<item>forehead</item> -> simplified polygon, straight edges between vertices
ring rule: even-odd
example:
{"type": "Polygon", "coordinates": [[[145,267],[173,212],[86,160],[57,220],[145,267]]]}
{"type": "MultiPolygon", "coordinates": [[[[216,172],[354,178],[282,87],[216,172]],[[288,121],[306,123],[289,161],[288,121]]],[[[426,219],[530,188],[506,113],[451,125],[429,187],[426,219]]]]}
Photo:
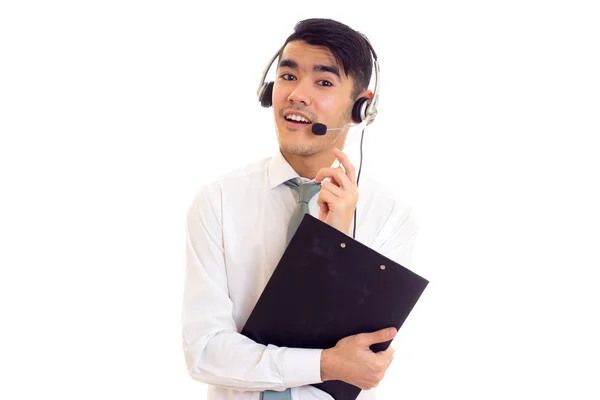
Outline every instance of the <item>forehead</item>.
{"type": "Polygon", "coordinates": [[[316,65],[326,65],[337,66],[342,74],[343,76],[343,67],[337,62],[329,49],[324,46],[316,46],[310,45],[303,41],[291,41],[285,46],[280,59],[286,59],[295,61],[301,69],[309,69],[316,65]]]}

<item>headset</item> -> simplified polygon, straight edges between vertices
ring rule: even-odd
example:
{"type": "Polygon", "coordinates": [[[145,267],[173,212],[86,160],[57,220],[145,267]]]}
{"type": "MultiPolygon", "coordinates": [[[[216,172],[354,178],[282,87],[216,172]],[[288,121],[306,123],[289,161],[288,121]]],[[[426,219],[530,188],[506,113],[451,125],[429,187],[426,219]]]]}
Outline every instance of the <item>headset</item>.
{"type": "MultiPolygon", "coordinates": [[[[368,97],[361,97],[356,100],[353,106],[351,117],[353,122],[360,124],[365,120],[367,125],[371,124],[374,120],[377,114],[377,107],[379,99],[379,63],[375,52],[367,37],[363,34],[360,34],[365,40],[373,56],[375,73],[375,86],[372,98],[368,97]]],[[[258,100],[262,107],[268,108],[272,106],[272,94],[274,85],[274,81],[265,82],[266,77],[271,67],[275,60],[283,51],[283,45],[270,60],[264,71],[257,91],[258,100]]]]}
{"type": "MultiPolygon", "coordinates": [[[[369,48],[373,58],[375,73],[375,86],[372,97],[361,97],[356,100],[353,106],[351,116],[352,121],[357,124],[361,124],[365,122],[367,126],[373,122],[377,114],[377,107],[379,99],[379,65],[376,53],[367,37],[361,33],[369,48]]],[[[262,107],[268,108],[272,106],[272,94],[274,85],[274,81],[265,82],[266,77],[275,59],[283,52],[284,44],[275,54],[270,60],[263,73],[257,92],[258,100],[262,107]]],[[[364,133],[364,128],[363,128],[360,145],[360,162],[357,179],[357,186],[360,179],[360,175],[362,167],[362,148],[364,133]]],[[[354,215],[353,234],[352,236],[355,240],[356,229],[357,211],[355,208],[354,215]]],[[[314,134],[322,134],[327,131],[327,127],[322,124],[325,129],[322,133],[317,133],[313,130],[314,134]]]]}

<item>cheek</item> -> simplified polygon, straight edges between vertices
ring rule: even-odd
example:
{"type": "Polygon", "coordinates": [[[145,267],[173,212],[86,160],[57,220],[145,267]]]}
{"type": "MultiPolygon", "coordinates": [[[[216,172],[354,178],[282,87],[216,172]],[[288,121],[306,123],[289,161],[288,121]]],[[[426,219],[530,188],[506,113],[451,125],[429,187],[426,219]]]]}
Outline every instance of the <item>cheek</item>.
{"type": "Polygon", "coordinates": [[[320,107],[324,110],[327,110],[334,111],[339,104],[339,100],[333,97],[322,97],[318,102],[320,107]]]}
{"type": "Polygon", "coordinates": [[[285,88],[280,86],[280,85],[275,84],[273,90],[272,98],[273,102],[274,105],[279,104],[281,104],[286,101],[287,98],[285,88]]]}
{"type": "Polygon", "coordinates": [[[332,117],[337,118],[344,113],[346,107],[346,103],[343,103],[340,98],[334,97],[324,97],[319,100],[317,106],[319,111],[332,117]]]}

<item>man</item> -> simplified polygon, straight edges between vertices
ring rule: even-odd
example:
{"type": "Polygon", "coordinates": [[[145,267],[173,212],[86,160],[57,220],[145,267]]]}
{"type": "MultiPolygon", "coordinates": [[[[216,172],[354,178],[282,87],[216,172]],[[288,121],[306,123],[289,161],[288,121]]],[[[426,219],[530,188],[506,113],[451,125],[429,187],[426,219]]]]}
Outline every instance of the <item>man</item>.
{"type": "Polygon", "coordinates": [[[358,208],[355,239],[410,269],[411,255],[418,228],[411,209],[399,202],[390,191],[372,179],[362,178],[358,190],[356,170],[342,150],[349,128],[351,110],[357,99],[373,95],[368,88],[372,70],[371,53],[364,37],[345,25],[325,18],[300,21],[286,41],[277,61],[277,77],[273,85],[272,102],[279,149],[274,156],[233,171],[202,187],[192,204],[187,215],[187,261],[183,313],[183,348],[189,372],[193,378],[208,384],[208,400],[257,400],[275,393],[297,400],[331,399],[330,395],[310,385],[328,380],[341,380],[362,388],[359,400],[375,399],[374,389],[383,377],[393,358],[393,349],[378,353],[371,352],[369,345],[390,341],[396,333],[394,328],[347,337],[329,349],[300,349],[261,345],[239,334],[287,246],[287,230],[300,193],[288,182],[316,182],[321,184],[320,192],[309,200],[309,213],[350,236],[353,225],[354,210],[358,208]],[[345,127],[319,136],[311,133],[311,126],[317,122],[332,127],[345,127]],[[342,167],[330,168],[337,157],[342,167]]]}

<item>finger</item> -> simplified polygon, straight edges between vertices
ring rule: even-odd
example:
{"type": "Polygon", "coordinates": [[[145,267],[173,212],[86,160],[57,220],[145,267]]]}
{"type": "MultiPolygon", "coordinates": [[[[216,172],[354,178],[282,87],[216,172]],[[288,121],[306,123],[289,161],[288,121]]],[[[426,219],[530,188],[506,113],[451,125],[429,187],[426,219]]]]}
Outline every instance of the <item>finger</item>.
{"type": "Polygon", "coordinates": [[[338,197],[343,197],[345,196],[347,192],[333,182],[329,182],[325,181],[324,183],[323,181],[321,188],[321,192],[324,191],[328,191],[332,193],[338,197]]]}
{"type": "Polygon", "coordinates": [[[318,183],[322,182],[326,178],[330,178],[335,179],[336,183],[345,190],[349,190],[356,187],[356,185],[352,183],[346,173],[339,167],[337,168],[322,168],[317,174],[314,181],[318,183]]]}
{"type": "Polygon", "coordinates": [[[396,335],[397,331],[394,327],[390,328],[386,328],[372,333],[362,334],[362,338],[365,344],[369,345],[378,343],[382,343],[391,340],[396,335]]]}
{"type": "Polygon", "coordinates": [[[389,360],[393,358],[395,352],[391,345],[386,349],[386,350],[380,353],[377,354],[381,356],[381,358],[388,360],[389,360]]]}
{"type": "Polygon", "coordinates": [[[387,370],[391,364],[393,360],[393,356],[387,361],[386,370],[387,370]]]}
{"type": "Polygon", "coordinates": [[[328,211],[332,209],[336,209],[335,205],[339,204],[341,198],[337,196],[331,192],[322,190],[319,194],[318,201],[324,202],[327,206],[328,211]]]}
{"type": "MultiPolygon", "coordinates": [[[[340,182],[339,182],[334,178],[336,177],[331,177],[329,181],[330,182],[334,184],[339,187],[342,187],[340,182]]],[[[336,167],[340,169],[342,168],[340,167],[336,167]]],[[[324,182],[326,182],[325,180],[324,182]]]]}
{"type": "Polygon", "coordinates": [[[341,183],[344,177],[348,178],[347,177],[344,171],[341,166],[334,168],[329,167],[321,168],[318,172],[314,179],[314,181],[318,183],[322,181],[327,178],[335,179],[337,176],[338,183],[341,183]]]}
{"type": "Polygon", "coordinates": [[[388,348],[386,350],[378,352],[377,355],[377,356],[381,358],[388,359],[394,354],[394,349],[390,346],[388,346],[388,348]]]}
{"type": "Polygon", "coordinates": [[[334,153],[340,162],[344,167],[346,175],[347,175],[351,182],[355,183],[356,185],[356,178],[355,169],[352,163],[351,163],[347,154],[340,150],[336,148],[334,148],[334,153]]]}
{"type": "Polygon", "coordinates": [[[329,212],[329,208],[327,202],[324,201],[320,195],[317,200],[317,203],[319,207],[321,213],[326,214],[329,212]]]}

